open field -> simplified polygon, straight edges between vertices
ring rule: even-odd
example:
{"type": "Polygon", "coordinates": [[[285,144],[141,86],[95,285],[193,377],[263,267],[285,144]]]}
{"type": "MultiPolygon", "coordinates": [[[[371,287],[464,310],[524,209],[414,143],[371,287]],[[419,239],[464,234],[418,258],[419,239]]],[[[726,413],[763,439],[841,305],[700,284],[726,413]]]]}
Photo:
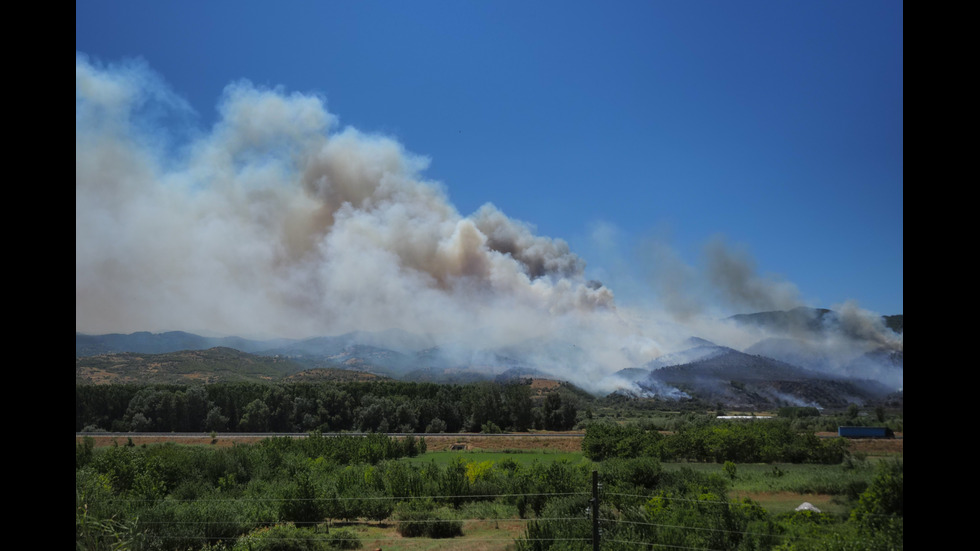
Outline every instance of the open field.
{"type": "Polygon", "coordinates": [[[735,490],[729,493],[731,498],[750,498],[772,514],[777,514],[789,512],[794,510],[803,503],[807,502],[816,507],[823,513],[840,515],[848,512],[848,506],[834,500],[834,496],[823,494],[802,494],[787,491],[773,492],[748,492],[735,490]]]}
{"type": "MultiPolygon", "coordinates": [[[[824,512],[837,514],[847,512],[847,507],[838,496],[854,493],[871,481],[875,473],[875,458],[862,462],[854,462],[852,466],[803,464],[737,464],[735,479],[731,481],[730,496],[734,498],[749,498],[757,502],[770,513],[777,514],[791,511],[804,502],[809,502],[824,512]]],[[[696,464],[665,463],[664,469],[688,468],[727,477],[722,465],[708,463],[696,464]]]]}

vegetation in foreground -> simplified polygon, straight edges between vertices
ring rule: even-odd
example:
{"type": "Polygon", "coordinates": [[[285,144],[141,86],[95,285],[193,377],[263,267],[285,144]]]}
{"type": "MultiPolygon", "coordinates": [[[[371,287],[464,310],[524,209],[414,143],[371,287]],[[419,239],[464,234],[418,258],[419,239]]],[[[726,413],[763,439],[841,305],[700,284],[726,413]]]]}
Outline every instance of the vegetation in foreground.
{"type": "Polygon", "coordinates": [[[394,527],[400,541],[467,537],[474,522],[519,523],[525,527],[511,544],[522,550],[591,549],[591,470],[599,471],[602,549],[636,549],[636,542],[709,549],[897,549],[903,546],[902,461],[882,460],[874,472],[865,461],[849,458],[839,465],[811,464],[799,477],[817,481],[819,472],[856,473],[845,486],[824,485],[818,489],[836,493],[844,514],[803,511],[773,513],[751,499],[729,497],[733,491],[756,487],[768,476],[770,488],[802,488],[803,483],[771,464],[769,475],[752,472],[764,467],[732,462],[682,466],[666,468],[657,458],[609,456],[593,461],[548,460],[545,453],[528,461],[511,452],[485,458],[464,454],[445,462],[426,461],[424,439],[395,440],[380,434],[365,437],[325,437],[315,434],[307,439],[275,439],[227,448],[176,445],[122,446],[95,449],[90,439],[76,445],[76,548],[81,549],[194,550],[281,549],[355,549],[364,546],[364,526],[380,522],[394,527]]]}

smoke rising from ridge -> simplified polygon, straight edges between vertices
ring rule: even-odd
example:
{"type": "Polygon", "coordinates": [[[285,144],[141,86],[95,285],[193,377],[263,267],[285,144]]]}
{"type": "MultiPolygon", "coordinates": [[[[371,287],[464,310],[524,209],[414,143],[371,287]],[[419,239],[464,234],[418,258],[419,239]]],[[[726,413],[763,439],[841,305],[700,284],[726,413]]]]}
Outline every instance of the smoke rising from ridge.
{"type": "MultiPolygon", "coordinates": [[[[477,350],[541,340],[538,352],[523,349],[529,359],[585,387],[614,370],[647,362],[694,334],[745,347],[760,336],[697,317],[704,310],[692,290],[678,291],[693,271],[678,264],[662,289],[672,312],[636,312],[617,304],[612,290],[585,277],[585,262],[562,240],[536,235],[532,225],[511,218],[490,203],[465,216],[450,203],[441,184],[422,177],[429,160],[409,152],[393,138],[340,127],[320,96],[259,87],[243,80],[227,86],[219,102],[219,119],[207,132],[194,129],[192,108],[142,63],[103,66],[76,53],[76,331],[90,333],[184,330],[234,335],[300,337],[398,329],[429,337],[435,345],[477,350]]],[[[707,280],[729,304],[765,310],[801,304],[795,286],[756,277],[750,257],[716,242],[708,246],[707,280]]],[[[877,328],[861,325],[859,315],[851,326],[863,334],[877,328]]]]}
{"type": "Polygon", "coordinates": [[[227,86],[219,106],[220,120],[209,133],[195,139],[181,159],[168,158],[157,146],[166,138],[148,132],[138,121],[139,111],[153,99],[174,97],[145,67],[98,68],[79,55],[76,60],[76,329],[97,332],[132,328],[167,329],[192,324],[216,331],[308,335],[353,329],[378,330],[393,327],[446,334],[481,319],[491,324],[510,310],[520,314],[532,328],[551,316],[615,311],[612,291],[584,281],[584,264],[563,241],[534,235],[530,225],[510,219],[489,203],[470,217],[456,212],[439,184],[421,179],[428,160],[411,154],[390,138],[337,127],[320,97],[258,88],[244,81],[227,86]]]}
{"type": "Polygon", "coordinates": [[[716,238],[709,242],[705,249],[708,273],[711,281],[722,294],[725,301],[740,307],[765,311],[789,309],[802,305],[798,290],[792,283],[757,276],[755,263],[746,252],[727,247],[722,239],[716,238]]]}

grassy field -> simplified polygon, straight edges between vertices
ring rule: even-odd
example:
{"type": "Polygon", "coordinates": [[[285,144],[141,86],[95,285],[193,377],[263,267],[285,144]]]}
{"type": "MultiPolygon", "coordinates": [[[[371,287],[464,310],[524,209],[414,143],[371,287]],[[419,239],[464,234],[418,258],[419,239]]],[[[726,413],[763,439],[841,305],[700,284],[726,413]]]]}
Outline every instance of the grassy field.
{"type": "MultiPolygon", "coordinates": [[[[737,464],[735,477],[731,482],[730,497],[747,497],[756,501],[769,512],[775,514],[791,511],[804,502],[808,502],[825,512],[832,513],[843,513],[847,511],[846,497],[858,495],[875,476],[874,461],[857,461],[843,465],[785,464],[737,464]]],[[[721,464],[672,463],[663,465],[665,469],[677,469],[685,467],[704,472],[713,473],[728,478],[721,464]]]]}

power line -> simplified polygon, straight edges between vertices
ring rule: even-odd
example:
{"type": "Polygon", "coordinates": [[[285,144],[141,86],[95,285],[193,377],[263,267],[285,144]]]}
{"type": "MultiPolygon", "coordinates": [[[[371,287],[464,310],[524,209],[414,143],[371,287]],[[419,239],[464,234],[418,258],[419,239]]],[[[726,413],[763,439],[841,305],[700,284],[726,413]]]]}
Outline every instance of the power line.
{"type": "Polygon", "coordinates": [[[629,544],[659,547],[673,549],[701,551],[723,551],[704,547],[694,547],[655,543],[643,541],[621,540],[617,539],[607,538],[602,541],[606,541],[616,543],[629,544]]]}
{"type": "Polygon", "coordinates": [[[717,528],[677,525],[636,521],[632,521],[620,519],[602,519],[603,521],[613,523],[620,523],[634,525],[651,526],[661,528],[696,530],[716,532],[745,535],[750,535],[782,537],[788,537],[783,535],[765,533],[730,530],[717,528]]]}
{"type": "Polygon", "coordinates": [[[493,498],[515,497],[570,496],[583,496],[589,494],[585,492],[546,493],[479,494],[420,496],[331,496],[307,498],[263,498],[253,497],[208,499],[208,498],[177,499],[163,498],[111,498],[103,501],[113,503],[154,503],[163,501],[180,503],[185,502],[275,502],[308,501],[353,501],[376,500],[405,500],[422,499],[445,500],[473,500],[493,498]]]}
{"type": "MultiPolygon", "coordinates": [[[[563,521],[587,521],[586,517],[540,517],[534,518],[493,517],[489,518],[467,518],[411,519],[395,519],[388,521],[343,520],[331,519],[334,524],[347,526],[352,525],[373,526],[386,524],[413,523],[457,522],[540,522],[563,521]]],[[[172,521],[139,521],[140,525],[221,525],[264,524],[261,522],[213,521],[197,521],[191,520],[185,521],[176,520],[172,521]]],[[[275,524],[286,524],[293,523],[312,524],[307,521],[295,520],[280,520],[275,524]]]]}

